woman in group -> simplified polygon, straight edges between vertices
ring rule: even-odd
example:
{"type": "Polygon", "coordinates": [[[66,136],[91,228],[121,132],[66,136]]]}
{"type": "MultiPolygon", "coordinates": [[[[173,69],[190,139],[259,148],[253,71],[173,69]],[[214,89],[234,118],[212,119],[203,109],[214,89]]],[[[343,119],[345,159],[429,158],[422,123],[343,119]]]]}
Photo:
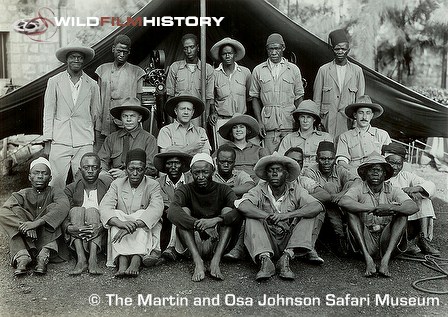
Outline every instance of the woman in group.
{"type": "Polygon", "coordinates": [[[268,152],[265,148],[248,141],[258,135],[259,127],[258,122],[252,117],[248,115],[242,115],[240,114],[235,116],[222,126],[220,128],[218,132],[223,138],[230,141],[229,144],[234,148],[236,153],[235,166],[235,170],[242,170],[246,172],[256,181],[258,180],[253,168],[260,158],[270,154],[268,152]]]}
{"type": "Polygon", "coordinates": [[[321,121],[319,114],[319,107],[313,100],[304,100],[299,105],[296,110],[292,113],[295,121],[299,123],[299,127],[298,131],[289,134],[285,136],[279,145],[278,152],[280,155],[284,155],[287,150],[293,147],[300,147],[303,151],[304,155],[303,160],[303,167],[307,167],[316,163],[316,153],[318,146],[321,141],[328,141],[332,142],[335,140],[331,134],[317,130],[317,127],[321,121]]]}

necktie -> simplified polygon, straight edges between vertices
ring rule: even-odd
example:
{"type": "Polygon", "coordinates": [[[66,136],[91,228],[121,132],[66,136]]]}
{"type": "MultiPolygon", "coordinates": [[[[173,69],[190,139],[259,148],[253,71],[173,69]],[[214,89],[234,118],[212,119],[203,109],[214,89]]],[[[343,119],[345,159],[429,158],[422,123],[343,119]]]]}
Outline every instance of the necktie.
{"type": "Polygon", "coordinates": [[[127,153],[129,150],[130,134],[128,133],[125,134],[123,138],[123,149],[122,153],[121,158],[123,165],[121,166],[126,166],[126,157],[127,153]]]}

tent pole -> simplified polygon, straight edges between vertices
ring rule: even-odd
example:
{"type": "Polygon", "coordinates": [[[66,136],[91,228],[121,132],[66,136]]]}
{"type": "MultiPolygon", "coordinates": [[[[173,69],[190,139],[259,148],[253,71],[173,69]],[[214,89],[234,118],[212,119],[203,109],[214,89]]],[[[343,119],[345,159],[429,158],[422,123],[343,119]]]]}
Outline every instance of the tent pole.
{"type": "MultiPolygon", "coordinates": [[[[205,106],[205,110],[202,116],[202,126],[206,127],[205,126],[207,120],[207,116],[209,112],[209,109],[207,109],[206,98],[206,26],[201,24],[200,35],[200,47],[201,69],[201,96],[205,106]]],[[[200,0],[200,16],[205,18],[206,14],[206,0],[200,0]]]]}

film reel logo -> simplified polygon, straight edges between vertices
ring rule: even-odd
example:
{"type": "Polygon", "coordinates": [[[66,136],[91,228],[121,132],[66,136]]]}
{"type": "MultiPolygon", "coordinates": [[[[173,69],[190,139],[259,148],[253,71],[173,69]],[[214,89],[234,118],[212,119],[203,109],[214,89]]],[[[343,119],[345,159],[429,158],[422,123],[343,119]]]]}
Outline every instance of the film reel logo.
{"type": "Polygon", "coordinates": [[[20,19],[13,23],[13,29],[17,32],[28,36],[31,40],[39,42],[51,42],[49,41],[56,33],[58,28],[53,21],[55,16],[53,10],[44,6],[37,11],[37,16],[33,18],[27,19],[20,19]]]}

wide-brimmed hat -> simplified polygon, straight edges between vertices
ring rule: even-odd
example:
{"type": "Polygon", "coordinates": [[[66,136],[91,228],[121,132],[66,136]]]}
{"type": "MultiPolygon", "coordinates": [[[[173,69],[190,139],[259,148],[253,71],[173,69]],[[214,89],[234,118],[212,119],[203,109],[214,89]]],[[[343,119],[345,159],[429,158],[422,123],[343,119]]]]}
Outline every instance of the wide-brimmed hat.
{"type": "Polygon", "coordinates": [[[310,100],[303,100],[299,105],[292,113],[295,120],[297,121],[299,120],[299,116],[301,113],[306,114],[312,115],[315,119],[315,124],[318,125],[321,121],[321,119],[319,113],[319,107],[314,101],[310,100]]]}
{"type": "Polygon", "coordinates": [[[167,160],[171,158],[176,157],[183,162],[183,165],[181,171],[182,173],[186,172],[191,168],[189,168],[192,157],[192,156],[186,153],[175,151],[170,151],[166,152],[157,154],[154,158],[153,163],[156,169],[161,172],[166,173],[165,163],[166,161],[167,160]]]}
{"type": "Polygon", "coordinates": [[[246,134],[246,139],[251,139],[259,134],[259,125],[256,119],[248,115],[236,114],[232,118],[219,128],[218,132],[224,139],[231,140],[232,130],[233,126],[237,124],[244,124],[250,131],[246,134]]]}
{"type": "Polygon", "coordinates": [[[55,54],[57,59],[63,63],[67,63],[67,57],[68,53],[73,52],[79,52],[83,54],[84,56],[84,64],[88,63],[89,62],[93,59],[95,55],[95,51],[91,48],[83,45],[79,42],[75,42],[75,43],[69,45],[58,49],[55,54]]]}
{"type": "Polygon", "coordinates": [[[235,54],[235,61],[238,61],[242,59],[245,55],[245,49],[243,45],[238,41],[227,37],[214,44],[210,50],[212,57],[213,58],[219,62],[220,58],[219,54],[221,46],[226,45],[230,45],[234,47],[236,51],[235,54]]]}
{"type": "Polygon", "coordinates": [[[383,109],[380,105],[376,103],[372,103],[372,102],[371,98],[367,95],[363,95],[358,98],[357,102],[354,103],[349,105],[345,108],[345,113],[348,118],[353,118],[353,114],[359,109],[357,108],[365,107],[370,108],[374,112],[373,119],[378,117],[382,115],[383,111],[383,109]]]}
{"type": "Polygon", "coordinates": [[[275,153],[274,154],[267,156],[261,158],[256,164],[254,168],[255,173],[260,179],[267,180],[266,169],[270,164],[276,163],[281,164],[286,168],[289,173],[287,181],[293,181],[297,179],[300,173],[301,169],[298,163],[294,159],[275,153]]]}
{"type": "Polygon", "coordinates": [[[366,161],[358,167],[357,171],[362,180],[365,180],[365,176],[367,171],[371,166],[375,164],[379,164],[383,166],[384,167],[386,171],[386,175],[385,180],[386,180],[392,177],[394,172],[393,168],[379,153],[375,152],[374,152],[368,156],[366,161]]]}
{"type": "Polygon", "coordinates": [[[193,104],[194,108],[194,112],[192,118],[196,118],[200,116],[203,112],[205,107],[204,104],[201,99],[198,98],[191,95],[182,95],[171,98],[167,101],[165,105],[165,112],[170,116],[174,118],[176,118],[177,117],[174,111],[179,102],[186,101],[190,102],[193,104]]]}
{"type": "Polygon", "coordinates": [[[144,121],[148,119],[150,115],[150,113],[148,109],[142,106],[141,107],[140,101],[138,98],[132,97],[128,97],[123,101],[122,105],[115,107],[110,110],[111,115],[116,118],[116,119],[121,120],[121,115],[123,110],[132,110],[138,112],[141,116],[142,114],[142,121],[144,121]]]}

